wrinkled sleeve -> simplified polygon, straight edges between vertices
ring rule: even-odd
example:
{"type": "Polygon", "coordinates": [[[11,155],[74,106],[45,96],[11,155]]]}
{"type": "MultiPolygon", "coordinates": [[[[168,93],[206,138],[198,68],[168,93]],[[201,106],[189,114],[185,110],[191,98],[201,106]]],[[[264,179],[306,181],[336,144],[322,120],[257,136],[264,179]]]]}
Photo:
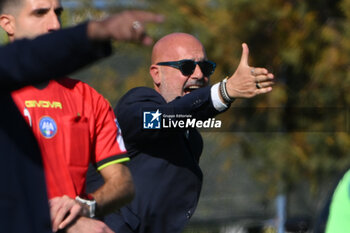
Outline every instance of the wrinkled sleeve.
{"type": "Polygon", "coordinates": [[[104,97],[93,90],[91,90],[94,97],[94,103],[95,127],[94,152],[95,156],[94,161],[96,165],[97,170],[101,170],[109,165],[119,163],[123,163],[129,161],[130,159],[126,151],[122,135],[117,123],[114,113],[108,101],[104,97]]]}

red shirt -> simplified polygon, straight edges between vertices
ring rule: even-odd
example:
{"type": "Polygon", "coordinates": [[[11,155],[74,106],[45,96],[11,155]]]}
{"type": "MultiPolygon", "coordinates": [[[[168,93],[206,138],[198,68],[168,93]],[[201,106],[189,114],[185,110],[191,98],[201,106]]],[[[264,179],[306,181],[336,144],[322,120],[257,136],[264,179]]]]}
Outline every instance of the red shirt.
{"type": "Polygon", "coordinates": [[[111,163],[116,163],[130,160],[127,156],[123,141],[119,133],[115,120],[115,116],[109,103],[91,87],[80,81],[67,78],[56,81],[50,81],[47,87],[40,89],[30,86],[21,89],[12,93],[12,96],[19,109],[32,129],[41,149],[48,191],[49,199],[58,196],[67,195],[73,198],[85,192],[85,187],[86,175],[89,163],[92,162],[98,168],[104,167],[111,163]]]}

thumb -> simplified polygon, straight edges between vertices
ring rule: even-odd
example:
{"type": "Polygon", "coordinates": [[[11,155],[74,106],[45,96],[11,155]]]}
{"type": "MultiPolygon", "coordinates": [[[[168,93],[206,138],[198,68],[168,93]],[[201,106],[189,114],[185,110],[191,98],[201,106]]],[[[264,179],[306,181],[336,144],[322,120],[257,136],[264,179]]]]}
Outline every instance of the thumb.
{"type": "Polygon", "coordinates": [[[242,46],[242,53],[241,57],[240,64],[245,65],[249,66],[248,65],[249,49],[246,43],[243,43],[242,46]]]}

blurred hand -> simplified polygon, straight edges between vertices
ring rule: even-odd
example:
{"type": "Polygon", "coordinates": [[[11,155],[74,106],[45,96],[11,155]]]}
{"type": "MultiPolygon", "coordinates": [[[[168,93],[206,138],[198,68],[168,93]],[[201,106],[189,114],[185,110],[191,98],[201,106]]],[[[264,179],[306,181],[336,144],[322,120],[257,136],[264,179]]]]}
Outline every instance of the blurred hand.
{"type": "Polygon", "coordinates": [[[92,219],[85,217],[80,217],[71,225],[66,228],[66,233],[111,233],[115,233],[103,222],[98,220],[92,219]]]}
{"type": "Polygon", "coordinates": [[[88,34],[89,38],[97,40],[103,40],[112,39],[120,41],[130,41],[139,42],[145,45],[150,45],[153,41],[151,37],[146,34],[144,24],[151,22],[156,23],[163,22],[164,18],[162,15],[156,14],[150,12],[142,11],[125,11],[118,14],[115,14],[102,21],[91,21],[88,26],[88,34]]]}
{"type": "Polygon", "coordinates": [[[228,94],[231,98],[251,98],[257,95],[267,93],[272,91],[272,86],[274,83],[273,81],[274,75],[268,72],[268,70],[264,68],[258,68],[250,67],[248,64],[249,50],[247,45],[243,42],[242,47],[243,50],[240,63],[237,69],[233,75],[227,80],[226,86],[228,94]]]}

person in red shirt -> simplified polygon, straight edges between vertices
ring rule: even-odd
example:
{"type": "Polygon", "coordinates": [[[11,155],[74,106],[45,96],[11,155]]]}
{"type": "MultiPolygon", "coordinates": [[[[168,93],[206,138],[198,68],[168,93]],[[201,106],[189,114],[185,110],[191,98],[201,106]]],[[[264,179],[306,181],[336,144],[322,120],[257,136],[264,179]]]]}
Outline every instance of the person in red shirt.
{"type": "Polygon", "coordinates": [[[68,78],[64,78],[59,80],[52,80],[42,89],[31,86],[26,87],[12,93],[12,97],[29,125],[30,125],[39,144],[43,157],[43,161],[48,189],[48,195],[49,199],[66,195],[72,198],[84,194],[85,188],[86,173],[90,162],[94,164],[98,170],[102,171],[104,167],[114,164],[118,164],[129,160],[121,136],[118,132],[113,112],[108,102],[92,88],[86,84],[80,81],[68,78]]]}
{"type": "MultiPolygon", "coordinates": [[[[63,229],[67,232],[93,232],[100,223],[87,217],[99,216],[112,211],[131,201],[134,191],[132,180],[129,170],[123,163],[128,160],[121,136],[118,132],[113,112],[108,102],[99,94],[85,83],[68,78],[58,81],[54,80],[40,86],[29,86],[15,92],[12,95],[19,109],[31,127],[39,144],[42,154],[50,203],[51,220],[53,225],[53,232],[63,229]],[[105,180],[105,184],[99,189],[89,195],[85,193],[85,179],[87,168],[90,161],[97,168],[105,180]],[[95,200],[87,200],[89,196],[95,200]]],[[[2,0],[0,4],[0,25],[8,34],[10,41],[25,37],[32,38],[45,33],[58,30],[60,26],[59,17],[62,10],[59,0],[2,0]]],[[[136,12],[125,12],[118,16],[127,26],[120,27],[123,32],[116,31],[116,37],[123,39],[123,35],[129,32],[140,38],[142,44],[150,44],[150,38],[145,36],[142,24],[145,21],[162,21],[153,15],[142,17],[136,12]]],[[[116,24],[117,20],[112,19],[103,23],[116,24]]],[[[103,232],[112,232],[106,226],[103,232]]],[[[105,38],[102,30],[100,37],[105,38]]]]}

